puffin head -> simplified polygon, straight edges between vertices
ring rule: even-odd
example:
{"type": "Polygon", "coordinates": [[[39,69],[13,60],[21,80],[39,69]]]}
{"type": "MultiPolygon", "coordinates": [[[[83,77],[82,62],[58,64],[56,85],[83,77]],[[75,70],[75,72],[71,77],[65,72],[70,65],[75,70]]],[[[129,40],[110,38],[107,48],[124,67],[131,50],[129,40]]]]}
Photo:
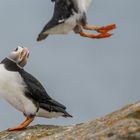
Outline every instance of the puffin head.
{"type": "Polygon", "coordinates": [[[29,59],[29,52],[28,48],[25,48],[18,46],[16,49],[9,54],[8,59],[9,59],[16,63],[19,67],[23,68],[26,64],[27,62],[28,57],[29,59]]]}

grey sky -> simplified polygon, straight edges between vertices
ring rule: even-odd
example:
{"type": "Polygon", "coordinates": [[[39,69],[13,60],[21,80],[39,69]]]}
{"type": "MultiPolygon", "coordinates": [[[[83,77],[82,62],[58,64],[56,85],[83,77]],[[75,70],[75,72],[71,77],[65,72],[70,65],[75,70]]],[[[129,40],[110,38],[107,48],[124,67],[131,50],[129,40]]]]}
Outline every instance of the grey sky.
{"type": "MultiPolygon", "coordinates": [[[[40,43],[36,42],[36,37],[48,20],[51,18],[53,10],[53,4],[48,0],[11,0],[13,1],[5,0],[0,0],[0,47],[1,45],[0,54],[0,59],[3,59],[13,49],[19,45],[27,47],[30,49],[30,58],[25,69],[39,79],[47,90],[48,94],[52,96],[55,99],[66,105],[68,112],[72,114],[75,118],[69,119],[62,118],[56,119],[52,119],[36,118],[32,124],[65,124],[63,125],[78,123],[83,121],[97,118],[117,109],[126,104],[139,100],[140,84],[140,18],[139,14],[140,12],[139,4],[140,6],[140,0],[94,0],[88,12],[88,20],[90,24],[101,25],[106,25],[112,23],[116,23],[118,27],[114,32],[114,36],[108,39],[98,40],[94,40],[80,37],[74,34],[50,36],[44,41],[40,43]]],[[[21,113],[17,111],[7,103],[1,99],[0,102],[0,130],[8,128],[16,125],[23,121],[24,117],[21,113]]]]}

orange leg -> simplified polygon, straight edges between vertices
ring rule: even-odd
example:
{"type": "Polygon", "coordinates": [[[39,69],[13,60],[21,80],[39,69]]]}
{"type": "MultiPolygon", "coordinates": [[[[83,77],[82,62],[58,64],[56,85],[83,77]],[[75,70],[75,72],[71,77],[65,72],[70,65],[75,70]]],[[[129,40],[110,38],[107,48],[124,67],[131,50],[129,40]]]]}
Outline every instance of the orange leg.
{"type": "Polygon", "coordinates": [[[83,26],[84,29],[89,30],[94,30],[100,33],[106,33],[116,28],[116,24],[111,24],[109,25],[100,27],[96,26],[92,26],[88,25],[83,26]]]}
{"type": "Polygon", "coordinates": [[[9,128],[8,130],[10,131],[14,131],[23,129],[29,125],[33,120],[35,118],[27,117],[26,116],[26,120],[18,126],[13,128],[9,128]]]}
{"type": "Polygon", "coordinates": [[[83,29],[88,30],[95,30],[99,28],[98,26],[90,25],[84,25],[83,27],[82,25],[83,29]]]}
{"type": "Polygon", "coordinates": [[[95,35],[97,34],[91,34],[83,32],[81,32],[80,35],[84,37],[93,38],[97,39],[106,38],[110,37],[112,34],[108,33],[103,33],[95,35]]]}

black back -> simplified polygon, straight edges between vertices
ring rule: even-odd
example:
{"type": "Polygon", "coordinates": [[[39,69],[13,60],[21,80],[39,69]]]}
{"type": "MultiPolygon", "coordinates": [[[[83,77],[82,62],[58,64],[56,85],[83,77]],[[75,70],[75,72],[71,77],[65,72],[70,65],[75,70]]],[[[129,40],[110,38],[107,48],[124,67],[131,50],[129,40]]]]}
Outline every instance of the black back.
{"type": "Polygon", "coordinates": [[[40,82],[34,77],[33,76],[22,69],[19,71],[27,86],[27,91],[26,89],[25,95],[29,98],[30,98],[35,101],[38,102],[40,107],[50,112],[54,111],[55,112],[60,112],[64,113],[63,117],[73,117],[70,114],[65,111],[66,109],[66,107],[60,103],[56,101],[49,96],[44,88],[40,82]]]}
{"type": "Polygon", "coordinates": [[[25,93],[27,97],[31,98],[40,103],[45,103],[51,105],[58,106],[64,109],[66,109],[66,107],[59,103],[53,100],[47,93],[45,89],[39,81],[34,77],[33,76],[22,69],[22,70],[19,71],[19,72],[27,86],[27,91],[25,93]]]}

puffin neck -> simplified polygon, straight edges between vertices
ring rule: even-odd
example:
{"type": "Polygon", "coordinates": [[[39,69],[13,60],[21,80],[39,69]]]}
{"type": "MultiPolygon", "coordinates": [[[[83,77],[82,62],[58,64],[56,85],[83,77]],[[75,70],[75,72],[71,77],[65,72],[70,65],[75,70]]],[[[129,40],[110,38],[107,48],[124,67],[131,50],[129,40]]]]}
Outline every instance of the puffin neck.
{"type": "Polygon", "coordinates": [[[9,71],[19,71],[23,69],[23,68],[18,65],[15,61],[7,57],[8,58],[3,59],[1,62],[1,64],[4,64],[5,68],[9,71]]]}

